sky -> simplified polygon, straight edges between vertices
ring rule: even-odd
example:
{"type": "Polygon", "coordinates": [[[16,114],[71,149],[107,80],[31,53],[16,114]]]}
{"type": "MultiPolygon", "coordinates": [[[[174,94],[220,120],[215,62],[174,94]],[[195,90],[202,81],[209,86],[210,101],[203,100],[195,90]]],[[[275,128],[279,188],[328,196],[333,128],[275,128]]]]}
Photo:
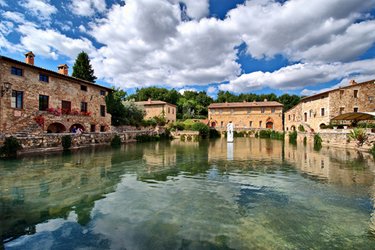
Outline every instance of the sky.
{"type": "Polygon", "coordinates": [[[88,53],[99,84],[121,88],[132,94],[136,88],[153,86],[174,88],[182,92],[186,90],[205,91],[213,97],[221,90],[235,93],[266,93],[308,95],[345,85],[352,79],[358,82],[375,79],[375,0],[179,0],[0,0],[0,54],[24,62],[24,52],[31,51],[36,55],[35,65],[57,71],[57,64],[68,63],[70,72],[79,52],[84,51],[88,53]]]}

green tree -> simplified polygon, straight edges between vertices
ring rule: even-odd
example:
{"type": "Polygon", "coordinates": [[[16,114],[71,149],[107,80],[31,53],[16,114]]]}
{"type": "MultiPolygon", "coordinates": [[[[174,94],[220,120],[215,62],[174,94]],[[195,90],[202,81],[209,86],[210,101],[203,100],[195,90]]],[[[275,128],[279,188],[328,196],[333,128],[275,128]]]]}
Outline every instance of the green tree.
{"type": "Polygon", "coordinates": [[[94,74],[94,71],[90,63],[90,60],[86,52],[83,51],[78,54],[75,63],[73,67],[73,71],[72,76],[74,77],[94,83],[97,78],[94,74]]]}

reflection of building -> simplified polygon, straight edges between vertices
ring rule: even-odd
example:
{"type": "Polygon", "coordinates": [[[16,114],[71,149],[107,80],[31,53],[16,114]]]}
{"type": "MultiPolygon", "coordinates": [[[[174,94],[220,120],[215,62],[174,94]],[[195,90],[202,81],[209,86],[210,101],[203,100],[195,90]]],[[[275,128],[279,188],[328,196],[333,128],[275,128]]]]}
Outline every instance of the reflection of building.
{"type": "Polygon", "coordinates": [[[235,130],[248,129],[271,129],[279,131],[283,130],[282,119],[283,105],[277,102],[264,100],[264,102],[248,102],[226,103],[211,103],[208,108],[210,126],[219,129],[226,129],[226,126],[231,120],[234,124],[235,130]]]}
{"type": "Polygon", "coordinates": [[[373,175],[361,169],[355,172],[357,166],[363,166],[364,163],[371,167],[375,167],[373,160],[371,158],[367,159],[359,153],[353,150],[353,151],[346,150],[346,152],[341,151],[337,151],[337,149],[323,148],[318,152],[318,151],[313,150],[312,145],[303,146],[298,145],[297,147],[288,143],[285,143],[285,161],[292,163],[300,170],[310,176],[333,183],[344,185],[363,184],[371,185],[374,180],[373,175]],[[347,166],[347,168],[343,168],[343,166],[347,166]]]}
{"type": "Polygon", "coordinates": [[[78,152],[70,157],[65,157],[60,159],[50,156],[45,156],[53,159],[36,159],[30,158],[25,161],[20,161],[12,166],[12,171],[7,171],[3,169],[4,174],[0,176],[0,219],[1,223],[0,230],[0,239],[2,240],[24,234],[30,231],[37,224],[51,218],[66,218],[70,211],[74,210],[78,217],[78,223],[85,224],[90,220],[90,214],[96,200],[102,198],[104,194],[115,191],[115,186],[120,180],[123,169],[120,165],[116,172],[111,165],[112,155],[108,154],[100,157],[87,157],[87,153],[82,155],[78,152]]]}
{"type": "Polygon", "coordinates": [[[6,57],[0,55],[0,79],[1,89],[0,132],[40,132],[44,131],[53,132],[61,132],[68,131],[72,126],[80,127],[87,131],[104,131],[110,129],[111,116],[106,113],[105,95],[110,89],[93,83],[68,76],[68,67],[66,64],[58,66],[58,72],[51,71],[40,67],[34,66],[34,55],[31,51],[25,54],[26,58],[25,63],[6,57]]]}
{"type": "Polygon", "coordinates": [[[134,103],[136,104],[143,107],[146,112],[145,119],[149,119],[155,117],[163,116],[169,124],[169,122],[175,122],[176,120],[176,106],[163,101],[160,101],[148,99],[148,101],[144,101],[136,102],[134,103]]]}
{"type": "MultiPolygon", "coordinates": [[[[233,144],[233,154],[231,151],[231,155],[234,160],[262,160],[266,159],[270,161],[274,161],[278,162],[282,160],[283,145],[282,141],[261,139],[249,138],[237,138],[233,144]]],[[[208,150],[208,157],[209,161],[216,160],[227,160],[228,154],[228,150],[227,143],[221,143],[226,139],[221,139],[223,140],[211,141],[208,150]]]]}
{"type": "Polygon", "coordinates": [[[303,98],[299,104],[286,112],[285,113],[285,130],[296,130],[300,125],[304,126],[305,130],[311,130],[318,131],[321,126],[329,124],[332,118],[344,113],[355,112],[375,112],[375,80],[365,82],[359,83],[351,81],[349,86],[338,88],[311,96],[303,98]]]}

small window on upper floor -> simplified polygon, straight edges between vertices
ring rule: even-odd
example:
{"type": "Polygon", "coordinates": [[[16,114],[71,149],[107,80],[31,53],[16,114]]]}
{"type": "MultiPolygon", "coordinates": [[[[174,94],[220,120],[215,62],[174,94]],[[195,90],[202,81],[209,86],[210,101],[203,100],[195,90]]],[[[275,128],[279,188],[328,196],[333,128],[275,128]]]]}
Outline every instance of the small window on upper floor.
{"type": "Polygon", "coordinates": [[[355,107],[354,110],[354,112],[358,112],[358,107],[355,107]]]}
{"type": "Polygon", "coordinates": [[[105,96],[106,95],[106,91],[102,90],[100,90],[100,94],[101,96],[105,96]]]}
{"type": "Polygon", "coordinates": [[[11,67],[11,73],[12,75],[23,76],[23,70],[19,68],[15,67],[11,67]]]}
{"type": "Polygon", "coordinates": [[[103,117],[105,117],[106,109],[107,108],[103,105],[100,105],[100,115],[103,117]]]}
{"type": "Polygon", "coordinates": [[[344,90],[340,90],[340,100],[344,94],[344,90]]]}
{"type": "Polygon", "coordinates": [[[354,90],[354,98],[358,98],[358,90],[354,90]]]}
{"type": "Polygon", "coordinates": [[[82,91],[87,91],[87,86],[85,85],[81,85],[80,88],[82,91]]]}
{"type": "Polygon", "coordinates": [[[291,120],[291,116],[289,114],[288,116],[288,120],[290,121],[291,120]]]}
{"type": "Polygon", "coordinates": [[[49,76],[44,74],[39,74],[39,81],[47,82],[48,84],[49,80],[49,76]]]}
{"type": "Polygon", "coordinates": [[[325,109],[323,108],[321,108],[321,116],[325,116],[325,109]]]}

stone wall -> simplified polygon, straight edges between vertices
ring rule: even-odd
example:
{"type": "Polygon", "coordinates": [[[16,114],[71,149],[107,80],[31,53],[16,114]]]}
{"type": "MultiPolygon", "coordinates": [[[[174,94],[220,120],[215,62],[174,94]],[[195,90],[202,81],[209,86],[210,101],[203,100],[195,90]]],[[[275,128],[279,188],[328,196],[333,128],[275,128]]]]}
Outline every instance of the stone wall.
{"type": "Polygon", "coordinates": [[[13,133],[39,133],[48,130],[51,123],[58,123],[65,127],[65,131],[69,131],[71,125],[75,124],[79,124],[83,126],[85,131],[90,131],[95,125],[95,131],[99,132],[102,125],[105,131],[110,130],[111,119],[111,115],[106,112],[104,118],[100,112],[100,105],[105,106],[105,95],[107,88],[96,85],[67,76],[15,61],[10,61],[0,58],[0,85],[6,82],[11,84],[11,89],[2,96],[0,100],[0,132],[13,133]],[[39,111],[39,95],[49,96],[48,107],[57,109],[62,107],[62,101],[67,101],[71,102],[71,109],[77,111],[75,115],[53,115],[46,111],[39,111]],[[12,90],[23,92],[23,105],[19,108],[11,108],[12,94],[12,90]],[[81,102],[87,102],[87,111],[91,113],[90,115],[81,115],[81,102]],[[43,126],[38,126],[33,118],[41,115],[45,121],[43,126]],[[15,75],[11,74],[11,67],[16,67],[22,70],[22,76],[15,75]],[[40,73],[48,76],[48,82],[40,81],[39,76],[40,73]],[[86,91],[81,89],[81,85],[86,87],[86,91]]]}
{"type": "Polygon", "coordinates": [[[302,120],[302,104],[300,103],[297,105],[285,112],[284,125],[286,131],[296,131],[298,130],[298,126],[301,124],[302,120]]]}
{"type": "MultiPolygon", "coordinates": [[[[350,130],[323,130],[318,133],[322,139],[322,145],[327,146],[331,146],[345,148],[355,149],[363,151],[369,151],[375,143],[375,133],[372,133],[369,128],[367,131],[368,138],[364,145],[359,148],[355,140],[349,137],[350,130]]],[[[307,132],[298,132],[297,141],[298,144],[302,144],[305,136],[308,142],[313,142],[315,133],[307,132]]],[[[286,134],[286,141],[289,140],[287,132],[286,134]]]]}
{"type": "MultiPolygon", "coordinates": [[[[111,140],[115,135],[119,135],[123,143],[134,142],[136,141],[136,135],[156,135],[161,133],[164,131],[142,130],[133,130],[135,131],[130,131],[118,133],[111,132],[99,133],[85,133],[81,134],[63,133],[54,133],[35,135],[31,134],[26,136],[15,136],[21,144],[22,148],[19,152],[19,154],[31,153],[35,152],[54,151],[59,151],[63,150],[61,143],[62,137],[69,134],[72,138],[72,148],[76,148],[93,146],[98,145],[106,145],[110,144],[111,140]]],[[[6,137],[11,136],[2,134],[0,137],[0,145],[2,145],[6,137]]]]}
{"type": "Polygon", "coordinates": [[[209,110],[209,115],[210,125],[215,124],[215,128],[219,130],[225,129],[230,120],[234,125],[235,131],[246,129],[266,129],[267,122],[272,122],[273,124],[272,130],[281,131],[283,130],[282,117],[282,107],[264,107],[264,113],[262,113],[262,108],[251,108],[251,111],[249,113],[249,108],[239,108],[215,108],[215,111],[209,110]]]}

